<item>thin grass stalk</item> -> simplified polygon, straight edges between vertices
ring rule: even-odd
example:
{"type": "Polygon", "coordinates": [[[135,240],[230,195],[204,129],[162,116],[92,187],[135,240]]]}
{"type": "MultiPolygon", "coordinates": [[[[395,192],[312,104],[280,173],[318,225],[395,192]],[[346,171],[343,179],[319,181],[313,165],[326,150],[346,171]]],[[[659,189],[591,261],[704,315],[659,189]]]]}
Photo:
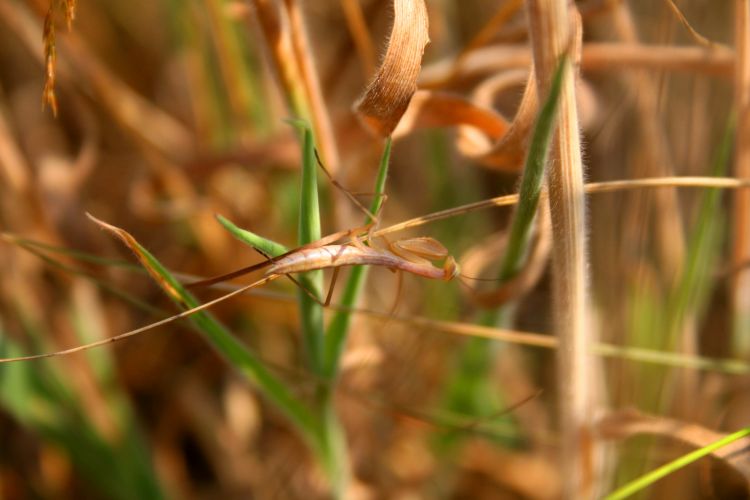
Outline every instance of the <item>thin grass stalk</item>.
{"type": "MultiPolygon", "coordinates": [[[[739,189],[750,188],[750,179],[722,178],[703,176],[677,176],[673,177],[662,177],[596,182],[588,183],[584,185],[585,194],[606,193],[648,188],[683,187],[717,188],[726,189],[739,189]]],[[[486,209],[513,205],[519,202],[519,194],[509,194],[483,200],[451,208],[406,220],[378,230],[373,233],[375,237],[394,233],[421,226],[429,223],[454,217],[486,209]]]]}
{"type": "MultiPolygon", "coordinates": [[[[747,139],[750,135],[750,4],[745,0],[735,0],[735,101],[734,108],[737,112],[736,147],[734,167],[734,175],[741,179],[750,179],[750,143],[747,139]]],[[[737,274],[732,282],[733,318],[733,346],[735,354],[744,357],[750,355],[750,271],[744,270],[737,274]]],[[[750,232],[748,228],[750,221],[750,190],[741,190],[735,194],[734,204],[732,261],[736,265],[750,258],[750,232]]]]}
{"type": "MultiPolygon", "coordinates": [[[[553,231],[553,311],[556,334],[560,343],[558,354],[558,385],[560,434],[560,456],[564,498],[586,499],[595,496],[596,469],[592,420],[594,391],[593,383],[597,373],[590,350],[593,343],[593,335],[587,323],[587,289],[585,223],[585,206],[580,136],[576,104],[574,67],[570,67],[563,78],[558,127],[554,135],[553,163],[548,176],[549,201],[553,231]]],[[[570,28],[580,26],[576,12],[571,15],[567,0],[531,0],[527,3],[531,40],[539,95],[547,95],[552,81],[552,74],[560,57],[574,45],[575,30],[570,28]]],[[[572,65],[570,60],[564,64],[572,65]]]]}

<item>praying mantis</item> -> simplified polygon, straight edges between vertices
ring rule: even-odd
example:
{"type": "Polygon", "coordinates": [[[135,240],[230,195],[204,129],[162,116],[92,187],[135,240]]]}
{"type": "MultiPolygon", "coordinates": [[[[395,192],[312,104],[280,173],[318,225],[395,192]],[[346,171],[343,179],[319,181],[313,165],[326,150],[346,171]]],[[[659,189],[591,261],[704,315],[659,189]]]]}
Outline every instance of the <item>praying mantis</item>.
{"type": "MultiPolygon", "coordinates": [[[[376,245],[372,234],[377,222],[377,216],[369,212],[357,201],[353,194],[342,187],[319,162],[320,166],[336,187],[340,189],[375,221],[368,226],[338,232],[273,258],[266,256],[267,261],[216,277],[187,284],[186,288],[211,285],[267,267],[264,277],[218,298],[194,307],[189,308],[175,315],[139,328],[106,339],[51,353],[0,359],[0,363],[33,360],[75,353],[124,339],[189,316],[247,291],[264,285],[280,277],[310,271],[333,268],[334,272],[324,306],[329,306],[339,269],[345,266],[364,265],[385,267],[393,271],[402,271],[429,279],[450,280],[459,275],[459,268],[455,260],[441,243],[430,237],[417,237],[390,242],[383,237],[387,247],[381,248],[376,245]],[[443,266],[437,267],[434,262],[443,260],[443,266]],[[345,238],[349,240],[344,243],[335,243],[345,238]]],[[[101,227],[114,233],[127,242],[133,238],[122,229],[112,226],[89,215],[91,219],[101,227]]],[[[307,294],[319,301],[313,292],[305,290],[307,294]]],[[[291,278],[300,286],[299,282],[291,278]]]]}

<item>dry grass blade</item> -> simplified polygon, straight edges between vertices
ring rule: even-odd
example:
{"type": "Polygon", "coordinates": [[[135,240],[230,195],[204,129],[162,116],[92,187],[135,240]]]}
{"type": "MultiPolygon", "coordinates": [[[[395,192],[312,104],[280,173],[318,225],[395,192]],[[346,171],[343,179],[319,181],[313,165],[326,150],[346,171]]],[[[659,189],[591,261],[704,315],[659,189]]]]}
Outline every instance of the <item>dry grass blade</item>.
{"type": "Polygon", "coordinates": [[[269,61],[272,65],[293,114],[302,118],[307,117],[309,110],[304,88],[301,84],[300,68],[294,62],[294,50],[288,37],[284,36],[283,21],[277,4],[269,0],[253,0],[257,20],[270,53],[269,61]]]}
{"type": "Polygon", "coordinates": [[[366,126],[374,132],[383,137],[390,136],[406,110],[413,95],[417,89],[417,81],[425,46],[429,42],[427,10],[423,0],[394,0],[394,23],[389,40],[389,44],[383,61],[376,74],[355,106],[355,111],[366,126]]]}

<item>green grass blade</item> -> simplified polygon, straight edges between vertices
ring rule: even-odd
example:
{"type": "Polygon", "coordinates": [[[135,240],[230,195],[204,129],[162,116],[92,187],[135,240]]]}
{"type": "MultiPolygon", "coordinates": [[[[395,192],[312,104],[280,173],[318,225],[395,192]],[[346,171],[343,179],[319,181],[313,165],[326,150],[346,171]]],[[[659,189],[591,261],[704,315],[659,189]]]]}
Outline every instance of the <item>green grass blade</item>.
{"type": "Polygon", "coordinates": [[[259,250],[267,255],[274,257],[281,255],[287,252],[288,248],[281,244],[258,235],[250,231],[241,228],[237,226],[231,221],[220,215],[216,215],[217,220],[238,240],[259,250]]]}
{"type": "MultiPolygon", "coordinates": [[[[323,274],[321,270],[305,272],[300,275],[305,281],[306,290],[299,290],[298,295],[303,340],[309,359],[311,370],[318,375],[323,375],[324,360],[325,354],[323,316],[323,309],[320,303],[315,301],[308,293],[312,293],[321,301],[323,285],[323,274]]],[[[321,228],[318,195],[317,176],[317,161],[315,155],[313,135],[308,124],[296,122],[303,136],[302,171],[298,236],[298,242],[300,246],[319,240],[321,236],[321,228]]]]}
{"type": "Polygon", "coordinates": [[[540,194],[543,186],[551,139],[554,128],[564,72],[567,65],[564,56],[559,62],[552,81],[549,95],[540,112],[533,132],[519,190],[519,203],[516,209],[511,225],[510,233],[500,273],[500,280],[508,280],[516,274],[523,263],[537,210],[540,194]]]}
{"type": "MultiPolygon", "coordinates": [[[[339,360],[345,344],[352,314],[347,310],[356,307],[368,270],[367,266],[354,266],[351,270],[340,300],[340,305],[346,309],[337,311],[330,323],[326,333],[326,345],[325,370],[324,375],[328,378],[334,378],[338,372],[339,360]]],[[[388,138],[382,155],[376,180],[373,200],[369,208],[371,214],[377,214],[382,206],[390,159],[392,139],[388,138]]],[[[365,219],[365,225],[374,222],[368,215],[365,219]]]]}
{"type": "MultiPolygon", "coordinates": [[[[721,210],[721,189],[708,189],[703,196],[695,228],[689,237],[686,265],[669,301],[670,321],[670,332],[667,347],[671,348],[675,346],[682,325],[688,314],[692,311],[700,312],[705,304],[710,286],[711,273],[720,248],[723,229],[723,218],[720,214],[721,210]]],[[[731,116],[716,154],[712,168],[713,175],[720,176],[725,174],[730,165],[735,129],[735,117],[731,116]]]]}
{"type": "Polygon", "coordinates": [[[644,475],[620,488],[606,496],[604,500],[621,500],[633,495],[644,489],[659,480],[716,451],[725,446],[745,437],[750,436],[750,426],[727,436],[707,446],[689,453],[644,475]]]}

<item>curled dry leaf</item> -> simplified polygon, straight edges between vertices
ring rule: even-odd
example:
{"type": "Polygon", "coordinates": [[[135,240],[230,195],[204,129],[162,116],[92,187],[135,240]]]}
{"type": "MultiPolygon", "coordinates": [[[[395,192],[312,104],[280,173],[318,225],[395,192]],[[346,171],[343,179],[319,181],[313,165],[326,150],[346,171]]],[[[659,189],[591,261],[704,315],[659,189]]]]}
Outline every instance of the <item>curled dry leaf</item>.
{"type": "MultiPolygon", "coordinates": [[[[402,137],[420,128],[451,126],[458,126],[457,148],[463,155],[488,168],[509,172],[517,172],[521,169],[539,106],[533,69],[511,68],[487,77],[477,85],[468,99],[451,93],[434,90],[419,90],[414,96],[401,121],[393,134],[394,138],[402,137]],[[497,95],[515,91],[520,87],[524,88],[520,103],[513,119],[509,121],[493,108],[497,95]]],[[[594,122],[597,107],[595,97],[590,87],[580,79],[577,90],[578,105],[582,116],[581,123],[586,126],[594,122]]]]}
{"type": "MultiPolygon", "coordinates": [[[[490,290],[479,290],[472,287],[468,288],[470,299],[479,306],[485,308],[498,307],[511,301],[520,299],[533,288],[539,280],[546,266],[551,246],[551,230],[548,210],[544,209],[539,212],[537,232],[529,254],[523,267],[512,279],[504,283],[498,288],[490,290]]],[[[460,262],[461,271],[469,276],[479,276],[488,265],[497,261],[497,255],[501,254],[507,243],[507,233],[503,232],[494,234],[466,252],[460,262]]]]}
{"type": "Polygon", "coordinates": [[[463,97],[456,94],[445,92],[424,90],[420,90],[415,93],[407,110],[393,133],[393,139],[400,138],[419,128],[453,126],[460,124],[482,131],[482,138],[498,139],[505,135],[510,125],[504,117],[489,108],[483,108],[463,97]]]}
{"type": "Polygon", "coordinates": [[[363,123],[372,131],[383,137],[390,136],[399,122],[417,88],[417,81],[425,46],[429,41],[427,12],[424,0],[394,0],[394,23],[390,37],[390,41],[383,62],[362,96],[355,105],[355,111],[363,123]]]}
{"type": "Polygon", "coordinates": [[[479,106],[491,107],[496,96],[502,92],[523,83],[525,78],[525,85],[523,95],[517,111],[506,134],[483,150],[470,148],[467,138],[467,132],[466,127],[461,127],[458,142],[459,150],[464,154],[475,159],[484,166],[505,171],[519,171],[522,166],[528,143],[529,138],[539,106],[532,70],[528,71],[512,71],[501,73],[487,79],[474,90],[473,99],[479,106]]]}
{"type": "Polygon", "coordinates": [[[533,79],[528,79],[526,71],[516,70],[499,74],[487,80],[478,87],[470,100],[452,93],[432,90],[420,90],[416,93],[397,128],[393,134],[394,138],[402,137],[418,129],[434,127],[459,126],[457,145],[462,154],[490,168],[509,171],[519,171],[526,149],[526,142],[534,121],[538,106],[533,79]],[[523,85],[527,80],[532,83],[526,85],[522,100],[512,123],[492,108],[492,102],[496,94],[511,87],[523,85]]]}

